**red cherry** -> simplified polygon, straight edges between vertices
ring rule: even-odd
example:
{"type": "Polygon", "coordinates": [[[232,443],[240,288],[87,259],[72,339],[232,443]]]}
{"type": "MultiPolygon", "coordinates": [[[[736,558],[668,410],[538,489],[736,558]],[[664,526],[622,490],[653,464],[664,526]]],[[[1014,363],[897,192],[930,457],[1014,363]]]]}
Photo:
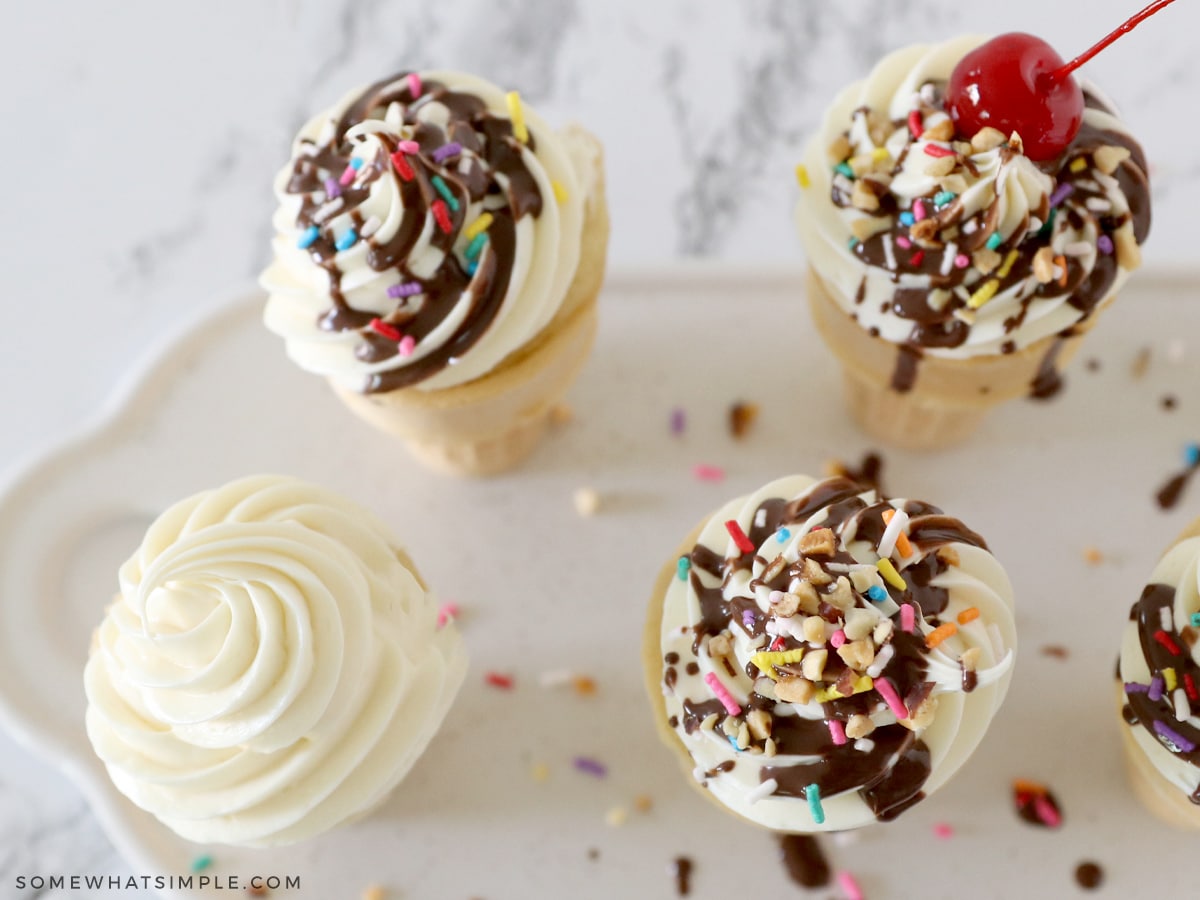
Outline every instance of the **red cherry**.
{"type": "Polygon", "coordinates": [[[961,138],[968,140],[987,125],[996,128],[1006,136],[1015,131],[1021,135],[1026,156],[1035,161],[1054,159],[1065,150],[1080,128],[1084,107],[1083,93],[1076,81],[1068,75],[1056,80],[1053,75],[1065,65],[1060,56],[1044,41],[1032,35],[1015,32],[998,36],[967,54],[953,70],[947,89],[946,108],[961,138]]]}

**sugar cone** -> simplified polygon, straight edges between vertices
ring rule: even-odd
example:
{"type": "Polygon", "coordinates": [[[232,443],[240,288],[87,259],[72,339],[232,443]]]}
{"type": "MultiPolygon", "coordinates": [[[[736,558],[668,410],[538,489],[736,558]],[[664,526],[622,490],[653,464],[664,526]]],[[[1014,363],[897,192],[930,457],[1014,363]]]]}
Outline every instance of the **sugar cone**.
{"type": "Polygon", "coordinates": [[[431,468],[457,475],[489,476],[515,467],[533,452],[545,432],[551,414],[576,379],[591,351],[597,328],[596,301],[603,282],[609,230],[600,143],[579,129],[567,133],[573,141],[586,141],[594,157],[593,190],[589,195],[583,223],[583,244],[577,269],[558,313],[539,334],[484,377],[435,392],[409,388],[366,395],[332,385],[347,407],[375,427],[403,439],[411,453],[431,468]]]}
{"type": "MultiPolygon", "coordinates": [[[[1200,806],[1192,802],[1187,794],[1161,774],[1133,736],[1133,729],[1144,727],[1140,724],[1129,726],[1120,715],[1125,703],[1124,685],[1118,680],[1116,687],[1118,712],[1126,770],[1132,787],[1140,802],[1151,812],[1165,822],[1181,829],[1200,830],[1200,806]]],[[[1186,539],[1200,536],[1200,517],[1185,529],[1167,551],[1186,539]]]]}
{"type": "MultiPolygon", "coordinates": [[[[1043,365],[1048,362],[1059,372],[1075,354],[1084,335],[1093,326],[1099,311],[1071,328],[1070,336],[1048,336],[1012,354],[989,354],[958,360],[926,354],[917,363],[915,386],[904,394],[890,387],[901,352],[898,345],[871,335],[849,316],[814,270],[808,277],[809,302],[818,332],[842,364],[848,403],[857,422],[872,437],[903,449],[923,450],[940,448],[963,441],[976,429],[988,411],[999,403],[1029,395],[1043,365]]],[[[1108,297],[1101,305],[1102,309],[1114,298],[1108,297]]]]}

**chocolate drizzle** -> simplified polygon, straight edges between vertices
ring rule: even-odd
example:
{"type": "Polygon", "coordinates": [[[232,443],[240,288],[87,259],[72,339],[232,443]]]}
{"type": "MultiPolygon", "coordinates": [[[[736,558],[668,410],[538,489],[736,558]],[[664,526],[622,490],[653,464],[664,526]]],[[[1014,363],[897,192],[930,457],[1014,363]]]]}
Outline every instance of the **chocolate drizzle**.
{"type": "Polygon", "coordinates": [[[787,834],[780,838],[780,857],[788,875],[793,882],[805,888],[814,888],[826,886],[831,881],[831,869],[817,839],[811,835],[787,834]]]}
{"type": "Polygon", "coordinates": [[[428,80],[420,97],[414,99],[403,73],[368,86],[341,114],[327,143],[302,142],[303,150],[294,159],[285,192],[303,195],[296,225],[302,232],[316,226],[318,233],[308,249],[312,262],[327,273],[332,307],[319,317],[318,326],[328,332],[358,331],[361,338],[354,355],[365,363],[379,363],[400,356],[398,341],[369,327],[378,314],[352,306],[343,292],[339,253],[332,223],[348,214],[358,233],[364,222],[360,208],[380,179],[393,179],[404,209],[394,233],[385,239],[377,233],[366,238],[365,264],[374,272],[396,271],[396,284],[418,284],[421,292],[378,318],[422,346],[424,338],[449,327],[450,336],[415,359],[367,377],[364,392],[388,391],[418,383],[443,369],[472,348],[495,320],[509,288],[515,258],[517,222],[525,216],[540,216],[543,200],[537,182],[522,158],[522,146],[534,150],[533,136],[523,146],[513,134],[511,122],[488,111],[482,99],[428,80]],[[383,119],[394,103],[402,107],[403,140],[416,141],[420,152],[403,154],[413,177],[405,178],[391,162],[402,136],[388,129],[371,133],[383,150],[363,163],[355,179],[335,196],[325,194],[328,179],[337,179],[350,164],[362,135],[349,139],[346,132],[363,121],[383,119]],[[470,205],[481,204],[492,217],[485,244],[473,266],[458,245],[470,205]],[[430,245],[422,254],[437,254],[442,260],[431,273],[424,265],[418,275],[412,262],[425,234],[430,245]],[[435,102],[445,108],[448,120],[444,129],[421,119],[420,110],[435,102]],[[460,144],[461,151],[437,162],[433,152],[450,143],[460,144]],[[434,204],[441,204],[450,227],[431,226],[434,204]],[[437,177],[454,201],[445,200],[434,183],[437,177]],[[341,204],[329,213],[329,202],[341,204]]]}

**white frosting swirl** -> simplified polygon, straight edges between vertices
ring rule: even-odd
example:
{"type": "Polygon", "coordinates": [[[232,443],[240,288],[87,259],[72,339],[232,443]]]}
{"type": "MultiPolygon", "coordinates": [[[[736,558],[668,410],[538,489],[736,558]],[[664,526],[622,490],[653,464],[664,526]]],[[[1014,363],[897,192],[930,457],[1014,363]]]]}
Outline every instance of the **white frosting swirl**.
{"type": "Polygon", "coordinates": [[[385,526],[369,513],[329,491],[289,478],[259,475],[193,496],[172,506],[151,525],[139,550],[119,569],[120,592],[96,632],[85,673],[87,735],[119,790],[189,841],[269,846],[301,840],[350,820],[381,802],[410,769],[438,728],[464,678],[465,654],[453,625],[437,630],[435,606],[385,526]]]}
{"type": "MultiPolygon", "coordinates": [[[[945,82],[961,58],[987,39],[980,36],[965,36],[936,45],[915,45],[892,53],[879,62],[866,79],[843,90],[826,113],[821,129],[806,147],[804,165],[812,186],[801,190],[795,220],[810,263],[848,313],[853,313],[861,326],[891,343],[909,343],[915,322],[896,313],[891,301],[898,287],[929,290],[932,305],[945,304],[952,293],[934,285],[930,275],[895,265],[868,265],[853,251],[856,224],[873,234],[891,222],[850,205],[841,208],[830,200],[835,187],[849,195],[853,182],[833,168],[827,149],[845,134],[854,158],[870,160],[873,153],[894,166],[882,179],[901,211],[910,211],[921,197],[926,205],[945,185],[927,171],[939,153],[956,149],[953,141],[926,136],[948,118],[940,109],[931,110],[920,94],[925,84],[945,82]],[[886,135],[874,140],[864,112],[869,109],[887,115],[886,135]],[[911,112],[922,110],[924,134],[914,139],[907,124],[911,112]]],[[[1039,234],[1045,224],[1057,181],[1019,152],[1019,145],[1005,145],[960,154],[966,163],[953,171],[962,181],[953,203],[963,206],[960,220],[979,234],[999,234],[1002,254],[1039,234]]],[[[1028,270],[998,289],[981,308],[966,310],[958,317],[969,327],[964,341],[956,346],[922,345],[925,353],[950,358],[965,358],[1019,349],[1066,330],[1088,315],[1071,301],[1071,290],[1032,296],[1045,282],[1028,270]]],[[[1047,241],[1054,258],[1072,259],[1085,278],[1097,264],[1098,214],[1117,219],[1129,215],[1129,203],[1116,178],[1095,170],[1084,184],[1087,197],[1053,198],[1075,215],[1056,215],[1047,241]],[[1103,211],[1086,205],[1086,198],[1098,202],[1103,211]]],[[[964,283],[952,290],[963,302],[988,282],[999,263],[982,272],[971,261],[964,283]]],[[[1090,106],[1084,110],[1084,125],[1127,136],[1127,130],[1115,116],[1090,106]]],[[[961,267],[953,263],[970,239],[950,239],[941,277],[961,267]]],[[[1095,306],[1119,290],[1130,271],[1121,263],[1107,293],[1095,306]]],[[[921,248],[900,249],[888,243],[888,256],[907,259],[921,248]]]]}
{"type": "MultiPolygon", "coordinates": [[[[787,832],[839,831],[873,823],[877,818],[856,789],[821,798],[825,822],[815,823],[806,798],[763,793],[763,768],[819,763],[821,757],[780,754],[768,756],[757,747],[736,749],[721,725],[686,731],[684,702],[712,701],[715,693],[705,678],[717,678],[745,711],[756,687],[754,655],[766,649],[766,637],[754,638],[734,620],[724,633],[732,639],[732,671],[710,653],[711,639],[706,637],[699,653],[692,652],[697,633],[704,633],[701,603],[692,579],[698,577],[704,589],[722,586],[721,580],[693,566],[688,579],[672,578],[664,602],[660,647],[665,657],[676,653],[674,688],[664,686],[666,714],[678,721],[675,731],[695,762],[695,775],[728,809],[764,827],[787,832]],[[717,771],[721,765],[733,764],[730,771],[717,771]]],[[[974,751],[1007,692],[1016,642],[1011,585],[1002,567],[988,551],[957,541],[948,545],[959,559],[929,583],[949,592],[942,622],[954,622],[958,614],[973,607],[980,614],[925,654],[926,681],[932,681],[937,710],[930,725],[912,728],[929,748],[931,771],[921,788],[927,796],[947,781],[974,751]],[[977,687],[964,694],[962,655],[977,647],[977,687]]],[[[752,598],[761,612],[771,617],[770,589],[755,582],[778,556],[793,564],[802,556],[799,546],[806,534],[828,522],[830,507],[822,507],[802,523],[791,524],[767,537],[757,549],[752,569],[735,568],[726,575],[720,592],[725,599],[752,598]]],[[[772,482],[750,495],[733,500],[709,517],[696,542],[728,560],[742,556],[725,523],[734,519],[744,534],[751,534],[760,505],[771,499],[793,500],[805,496],[818,482],[808,476],[790,476],[772,482]]],[[[874,546],[856,537],[857,520],[852,517],[841,530],[838,547],[872,570],[879,557],[874,546]]],[[[849,615],[867,617],[871,629],[896,615],[899,608],[891,598],[879,602],[856,595],[857,603],[849,615]]],[[[820,729],[828,713],[817,697],[807,702],[777,702],[772,715],[810,719],[820,729]]],[[[802,642],[802,615],[767,619],[767,634],[790,634],[802,642]]],[[[897,726],[895,716],[880,699],[868,716],[876,727],[897,726]]],[[[882,662],[880,674],[888,678],[891,656],[880,643],[875,659],[882,662]]],[[[933,625],[916,616],[915,633],[919,637],[933,631],[933,625]]],[[[919,552],[897,563],[900,573],[926,555],[919,552]]],[[[878,502],[874,490],[858,494],[866,509],[878,502]]],[[[827,643],[801,643],[807,652],[821,648],[836,653],[827,643]]],[[[848,753],[869,752],[870,746],[839,748],[848,753]]],[[[892,500],[894,508],[903,508],[905,500],[892,500]]]]}
{"type": "MultiPolygon", "coordinates": [[[[1200,612],[1200,537],[1192,537],[1175,544],[1157,564],[1150,578],[1150,584],[1165,585],[1174,589],[1174,598],[1170,608],[1172,627],[1163,630],[1173,633],[1187,626],[1193,613],[1200,612]]],[[[1123,724],[1130,732],[1139,747],[1160,774],[1181,791],[1190,795],[1200,789],[1200,768],[1172,753],[1146,724],[1139,723],[1131,726],[1123,724]]],[[[1142,648],[1137,619],[1128,622],[1123,633],[1119,662],[1119,678],[1127,684],[1149,685],[1154,674],[1142,648]]],[[[1184,648],[1193,665],[1200,665],[1200,641],[1188,647],[1181,639],[1175,638],[1177,644],[1184,648]]],[[[1193,714],[1190,701],[1184,722],[1193,729],[1200,729],[1200,703],[1193,714]]],[[[1166,690],[1163,703],[1172,705],[1174,691],[1166,690]]]]}
{"type": "MultiPolygon", "coordinates": [[[[454,213],[453,260],[438,245],[442,238],[434,206],[440,195],[424,184],[421,199],[419,232],[408,255],[378,270],[369,265],[371,248],[388,244],[405,223],[404,181],[388,160],[397,142],[412,138],[413,126],[404,122],[405,109],[413,109],[418,123],[445,131],[452,114],[436,98],[406,107],[398,101],[368,111],[369,118],[347,129],[344,138],[360,168],[349,188],[365,187],[369,195],[351,211],[321,188],[301,194],[288,191],[296,159],[316,155],[338,137],[334,125],[364,92],[356,89],[328,110],[312,118],[297,135],[292,159],[275,178],[278,205],[274,218],[273,262],[259,280],[269,294],[265,325],[286,340],[287,352],[296,364],[351,390],[370,390],[374,377],[421,364],[429,355],[460,346],[481,301],[485,278],[473,274],[462,292],[451,296],[436,288],[399,299],[388,295],[388,289],[413,281],[434,281],[444,265],[469,270],[473,224],[514,201],[504,173],[488,172],[501,189],[470,200],[455,190],[465,209],[454,213]],[[350,309],[388,321],[436,309],[437,326],[416,340],[410,351],[372,360],[361,355],[366,323],[331,331],[318,324],[332,306],[330,274],[301,243],[305,232],[300,213],[314,206],[322,234],[332,240],[372,223],[378,227],[332,257],[340,292],[350,309]],[[408,275],[399,274],[395,264],[405,265],[408,275]]],[[[540,213],[516,216],[511,276],[495,317],[469,347],[412,384],[423,391],[445,388],[479,378],[532,339],[555,317],[579,262],[585,203],[595,190],[596,150],[593,140],[580,131],[557,133],[527,104],[521,110],[533,144],[513,143],[542,200],[540,213]]],[[[489,82],[461,72],[429,71],[418,73],[422,83],[477,97],[492,116],[507,119],[509,111],[505,93],[489,82]]],[[[482,153],[470,147],[441,161],[422,151],[422,163],[453,186],[477,176],[483,166],[482,153]]],[[[493,249],[489,243],[477,258],[481,274],[493,249]]],[[[341,176],[342,172],[319,172],[320,181],[341,176]]],[[[407,84],[401,77],[384,92],[407,84]]],[[[444,134],[444,144],[454,143],[455,134],[444,134]]]]}

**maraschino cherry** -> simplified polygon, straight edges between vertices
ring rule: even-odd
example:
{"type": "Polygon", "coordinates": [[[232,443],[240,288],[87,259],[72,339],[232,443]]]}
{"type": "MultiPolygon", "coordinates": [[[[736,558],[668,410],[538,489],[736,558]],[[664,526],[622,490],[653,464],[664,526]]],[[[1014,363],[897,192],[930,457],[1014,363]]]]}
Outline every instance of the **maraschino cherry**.
{"type": "Polygon", "coordinates": [[[1156,0],[1084,53],[1066,64],[1050,45],[1035,36],[1017,32],[1000,35],[967,54],[952,71],[946,94],[946,107],[960,137],[968,140],[984,127],[991,126],[1008,135],[1015,131],[1021,135],[1025,155],[1036,161],[1052,160],[1064,152],[1080,128],[1084,107],[1083,91],[1070,74],[1128,31],[1175,0],[1156,0]]]}

